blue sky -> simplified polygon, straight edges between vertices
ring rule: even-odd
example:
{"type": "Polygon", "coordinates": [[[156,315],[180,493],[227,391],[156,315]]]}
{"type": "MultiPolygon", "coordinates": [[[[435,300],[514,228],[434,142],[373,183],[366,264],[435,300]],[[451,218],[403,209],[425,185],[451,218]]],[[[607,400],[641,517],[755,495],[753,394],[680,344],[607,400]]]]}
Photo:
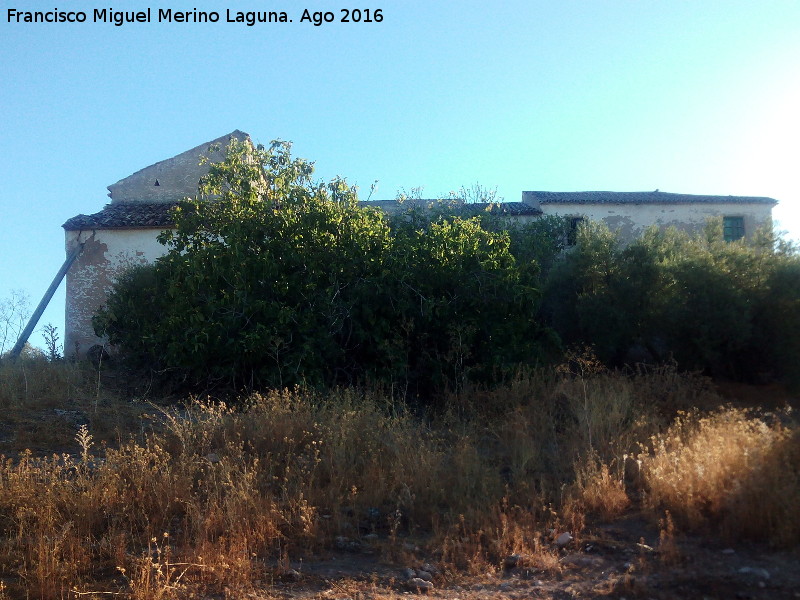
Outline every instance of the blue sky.
{"type": "MultiPolygon", "coordinates": [[[[0,170],[4,191],[0,199],[0,301],[20,289],[36,304],[64,259],[62,222],[76,214],[97,212],[108,201],[106,187],[139,169],[236,129],[247,131],[259,143],[278,138],[293,141],[295,154],[315,161],[319,178],[342,175],[368,193],[371,182],[379,180],[375,199],[394,198],[399,189],[421,188],[430,197],[479,182],[508,200],[520,200],[521,190],[653,190],[705,194],[770,196],[781,201],[773,216],[795,241],[800,234],[800,1],[682,1],[422,2],[385,0],[371,6],[382,11],[381,23],[340,23],[341,9],[357,5],[345,2],[197,2],[179,6],[174,0],[113,3],[73,1],[49,2],[4,0],[0,14],[0,170]],[[51,11],[87,11],[87,23],[8,23],[8,9],[51,11]],[[225,23],[225,11],[285,10],[294,22],[247,25],[225,23]],[[91,22],[93,9],[152,10],[153,22],[116,25],[91,22]],[[157,9],[190,10],[219,11],[219,23],[157,23],[157,9]],[[336,21],[319,27],[299,22],[304,9],[333,12],[336,21]]],[[[39,325],[50,322],[63,331],[63,284],[39,325]]]]}

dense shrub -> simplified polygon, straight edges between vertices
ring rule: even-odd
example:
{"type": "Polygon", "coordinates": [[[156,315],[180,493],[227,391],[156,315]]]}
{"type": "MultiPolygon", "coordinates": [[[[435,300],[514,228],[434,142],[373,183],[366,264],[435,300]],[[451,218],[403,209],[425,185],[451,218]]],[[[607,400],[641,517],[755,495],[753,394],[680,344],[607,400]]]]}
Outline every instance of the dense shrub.
{"type": "Polygon", "coordinates": [[[800,257],[792,246],[778,241],[769,229],[759,232],[752,241],[723,242],[721,223],[712,220],[703,234],[694,236],[671,229],[660,231],[654,227],[626,246],[601,223],[588,223],[579,229],[576,246],[559,257],[548,278],[543,306],[544,316],[568,345],[590,343],[604,363],[617,365],[636,360],[662,361],[675,359],[682,368],[704,370],[714,375],[755,380],[765,376],[794,378],[794,366],[800,358],[800,257]]]}
{"type": "Polygon", "coordinates": [[[712,221],[701,235],[652,228],[626,245],[602,223],[585,222],[573,236],[568,218],[548,217],[526,224],[514,223],[489,207],[442,202],[427,208],[416,202],[394,217],[359,205],[355,190],[339,178],[327,183],[312,183],[312,164],[291,156],[289,144],[276,142],[268,149],[233,140],[225,161],[211,166],[198,197],[181,203],[175,213],[176,228],[160,237],[170,251],[153,265],[123,274],[94,325],[131,360],[204,386],[222,384],[236,389],[278,387],[296,384],[332,385],[374,381],[413,396],[428,396],[472,382],[495,383],[522,366],[545,363],[566,348],[590,345],[602,362],[613,367],[636,362],[676,362],[680,367],[743,380],[781,377],[799,383],[794,367],[800,357],[800,256],[767,228],[750,241],[724,242],[721,221],[712,221]]]}
{"type": "Polygon", "coordinates": [[[311,182],[312,165],[291,157],[289,144],[275,143],[267,150],[233,140],[225,161],[211,166],[197,199],[183,201],[175,212],[176,229],[161,235],[170,251],[153,265],[124,275],[95,320],[96,329],[132,359],[178,373],[204,385],[220,382],[237,388],[282,387],[298,383],[330,385],[370,379],[417,394],[460,385],[470,378],[486,380],[538,357],[541,337],[535,316],[537,311],[536,268],[520,268],[511,251],[509,234],[482,228],[478,217],[431,214],[420,220],[404,217],[391,226],[383,212],[358,206],[355,190],[338,178],[324,185],[311,182]]]}

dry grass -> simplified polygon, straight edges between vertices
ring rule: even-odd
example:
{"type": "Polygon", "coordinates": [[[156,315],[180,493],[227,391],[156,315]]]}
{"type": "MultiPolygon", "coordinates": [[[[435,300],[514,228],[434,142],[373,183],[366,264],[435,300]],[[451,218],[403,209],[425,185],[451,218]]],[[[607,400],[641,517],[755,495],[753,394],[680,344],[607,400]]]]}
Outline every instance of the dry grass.
{"type": "Polygon", "coordinates": [[[729,539],[749,538],[766,541],[775,546],[789,546],[800,541],[800,517],[797,511],[797,502],[800,497],[800,437],[797,426],[789,421],[788,416],[763,415],[753,411],[727,407],[706,415],[695,412],[681,414],[665,432],[652,437],[646,452],[641,455],[642,472],[647,491],[646,502],[653,510],[668,509],[679,524],[685,528],[702,531],[714,526],[729,539]]]}
{"type": "Polygon", "coordinates": [[[66,361],[51,363],[42,357],[30,358],[23,357],[14,362],[7,359],[0,361],[0,410],[23,409],[33,407],[62,407],[64,403],[78,396],[92,396],[93,380],[96,381],[96,371],[86,363],[77,363],[66,361]]]}
{"type": "MultiPolygon", "coordinates": [[[[719,524],[730,537],[764,535],[775,544],[797,543],[800,533],[790,511],[800,495],[797,483],[798,445],[795,427],[732,409],[683,417],[667,428],[670,401],[709,393],[704,381],[664,370],[627,377],[603,372],[588,375],[532,373],[494,390],[465,390],[451,399],[452,413],[422,419],[378,393],[340,390],[323,395],[295,389],[248,397],[236,407],[200,401],[161,411],[153,426],[108,443],[101,421],[111,417],[98,411],[82,429],[73,425],[66,453],[36,456],[28,452],[0,463],[0,571],[10,575],[9,594],[46,599],[65,598],[92,591],[116,592],[140,600],[169,598],[196,593],[244,593],[250,585],[278,578],[291,558],[320,554],[341,544],[371,545],[390,559],[408,561],[416,544],[446,572],[483,572],[499,570],[507,556],[518,553],[527,566],[553,571],[560,569],[553,535],[566,531],[579,539],[587,519],[612,519],[626,510],[637,481],[625,477],[625,461],[639,441],[651,439],[651,447],[639,457],[647,504],[656,516],[669,509],[675,523],[665,527],[664,553],[677,528],[719,524]]],[[[20,410],[21,396],[5,396],[7,410],[20,410]]]]}
{"type": "Polygon", "coordinates": [[[154,420],[150,418],[155,411],[152,406],[111,389],[105,380],[107,376],[88,363],[77,363],[69,361],[49,362],[41,357],[19,359],[15,362],[0,361],[0,407],[3,417],[0,421],[0,453],[13,457],[27,448],[35,453],[72,452],[74,448],[74,437],[79,425],[86,424],[91,432],[96,444],[105,443],[118,446],[120,440],[150,429],[154,420]]]}
{"type": "Polygon", "coordinates": [[[610,521],[624,513],[631,503],[626,490],[623,471],[624,463],[615,468],[597,460],[595,456],[588,456],[582,465],[576,466],[575,482],[572,488],[573,494],[572,498],[576,505],[575,509],[581,513],[589,513],[604,521],[610,521]]]}

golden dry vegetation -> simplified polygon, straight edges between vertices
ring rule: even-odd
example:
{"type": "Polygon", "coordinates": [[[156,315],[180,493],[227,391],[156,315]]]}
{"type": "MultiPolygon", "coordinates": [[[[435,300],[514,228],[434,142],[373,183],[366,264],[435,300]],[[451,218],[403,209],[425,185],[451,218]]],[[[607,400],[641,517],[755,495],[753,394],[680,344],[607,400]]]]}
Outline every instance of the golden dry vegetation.
{"type": "Polygon", "coordinates": [[[0,598],[133,598],[139,600],[209,596],[241,597],[251,589],[266,590],[290,574],[292,560],[309,560],[338,548],[367,549],[391,564],[402,564],[411,553],[430,557],[446,577],[499,571],[513,554],[544,573],[561,569],[555,537],[566,531],[576,540],[591,539],[593,526],[636,512],[661,526],[661,560],[676,560],[675,535],[694,532],[736,542],[743,539],[789,549],[800,542],[800,472],[800,435],[790,411],[769,412],[725,406],[707,379],[665,368],[623,374],[609,372],[583,357],[557,371],[530,371],[495,389],[464,389],[446,399],[447,413],[414,410],[378,390],[341,389],[323,393],[298,389],[252,394],[228,404],[199,399],[159,406],[111,390],[91,367],[31,360],[0,365],[0,409],[4,411],[0,478],[0,598]]]}

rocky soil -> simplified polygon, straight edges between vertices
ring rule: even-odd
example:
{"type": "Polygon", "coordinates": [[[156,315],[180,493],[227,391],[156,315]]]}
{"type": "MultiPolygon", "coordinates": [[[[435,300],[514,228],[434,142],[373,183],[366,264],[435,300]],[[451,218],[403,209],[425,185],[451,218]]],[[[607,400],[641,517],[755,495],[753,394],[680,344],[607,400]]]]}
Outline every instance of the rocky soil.
{"type": "Polygon", "coordinates": [[[730,546],[707,538],[688,537],[660,540],[658,530],[637,515],[631,515],[616,522],[591,529],[560,547],[555,542],[552,546],[558,561],[546,568],[537,568],[535,558],[512,554],[496,569],[487,568],[485,573],[473,575],[452,572],[406,542],[406,557],[390,561],[381,557],[381,541],[377,539],[355,543],[312,561],[294,562],[274,581],[245,595],[255,600],[265,598],[352,600],[423,597],[457,600],[498,599],[520,600],[531,598],[566,600],[579,598],[698,599],[774,600],[800,598],[800,552],[775,552],[761,546],[751,545],[730,546]]]}

